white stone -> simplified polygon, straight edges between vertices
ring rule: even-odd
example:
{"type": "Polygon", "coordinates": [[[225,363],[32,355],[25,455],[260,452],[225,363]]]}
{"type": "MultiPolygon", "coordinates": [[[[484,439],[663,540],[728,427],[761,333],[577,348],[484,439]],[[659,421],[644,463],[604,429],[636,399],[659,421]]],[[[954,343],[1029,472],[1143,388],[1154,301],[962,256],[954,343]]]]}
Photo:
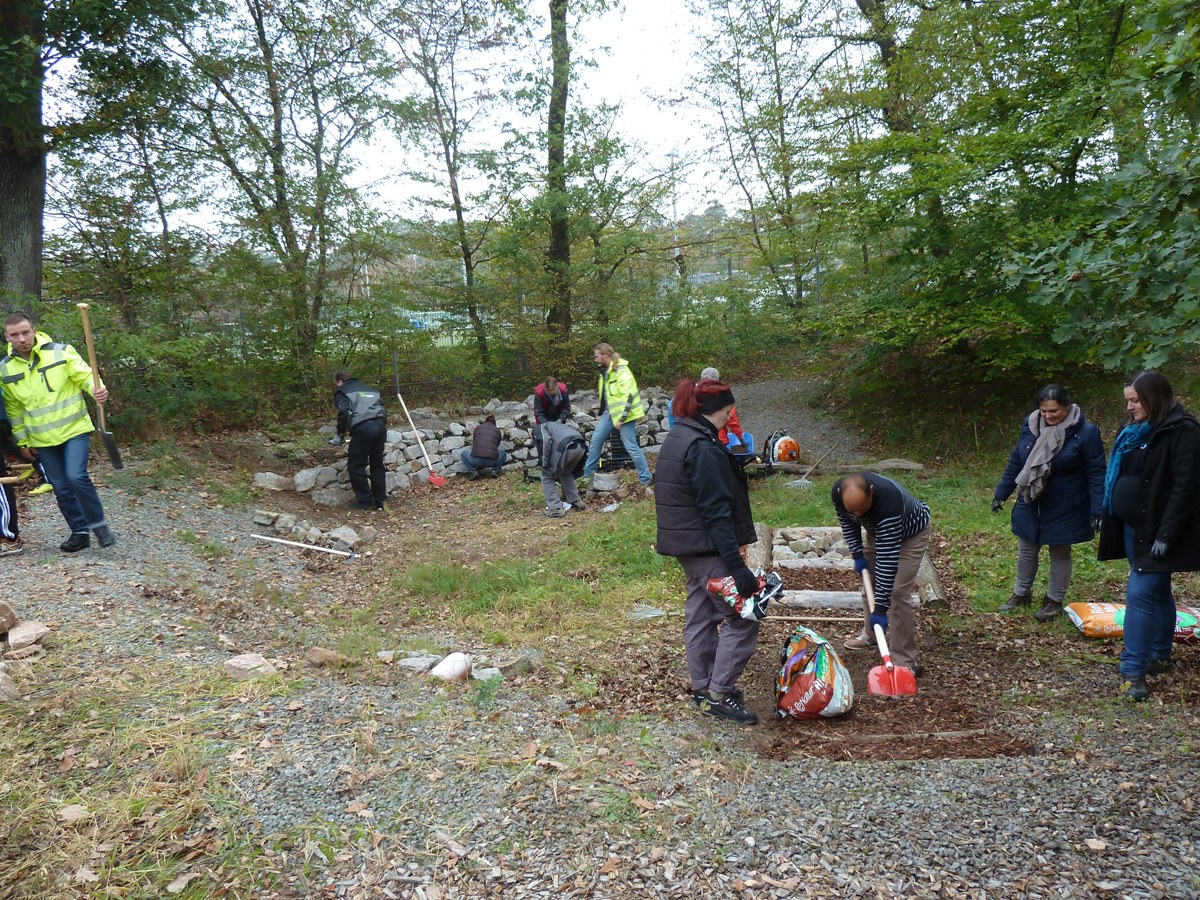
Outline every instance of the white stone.
{"type": "Polygon", "coordinates": [[[454,436],[463,436],[466,432],[466,428],[461,424],[457,422],[452,422],[449,427],[450,434],[454,436]]]}
{"type": "Polygon", "coordinates": [[[620,476],[598,472],[589,483],[589,490],[600,492],[609,492],[617,490],[621,485],[620,476]]]}
{"type": "Polygon", "coordinates": [[[280,514],[276,521],[274,526],[276,531],[283,533],[289,532],[296,523],[296,517],[290,514],[280,514]]]}
{"type": "Polygon", "coordinates": [[[294,479],[273,473],[265,472],[255,474],[253,482],[254,486],[276,491],[290,491],[294,489],[294,479]]]}
{"type": "Polygon", "coordinates": [[[455,652],[447,655],[429,671],[429,676],[445,680],[461,680],[469,677],[472,667],[471,657],[461,652],[455,652]]]}
{"type": "Polygon", "coordinates": [[[422,456],[422,452],[418,446],[414,445],[405,448],[403,452],[405,458],[410,461],[416,460],[422,456]]]}
{"type": "Polygon", "coordinates": [[[486,681],[494,677],[503,677],[500,669],[496,667],[478,668],[473,667],[471,671],[471,679],[479,681],[486,681]]]}
{"type": "Polygon", "coordinates": [[[399,667],[422,672],[426,672],[440,661],[440,657],[428,655],[404,656],[403,658],[395,659],[395,664],[399,667]]]}
{"type": "MultiPolygon", "coordinates": [[[[261,509],[255,511],[253,520],[255,524],[268,526],[275,523],[279,514],[277,513],[261,509]]],[[[2,620],[0,620],[0,632],[5,630],[2,620]]]]}
{"type": "Polygon", "coordinates": [[[391,444],[398,444],[405,441],[405,435],[400,431],[389,429],[386,434],[385,439],[386,443],[391,444]]]}
{"type": "Polygon", "coordinates": [[[379,662],[389,665],[393,663],[395,656],[395,651],[391,650],[382,650],[376,652],[376,657],[379,662]]]}
{"type": "Polygon", "coordinates": [[[249,653],[233,657],[224,661],[223,666],[226,673],[232,678],[237,681],[249,680],[263,676],[276,674],[276,669],[265,657],[257,653],[249,653]]]}
{"type": "Polygon", "coordinates": [[[315,485],[319,467],[315,467],[301,470],[293,477],[294,485],[296,492],[306,492],[312,489],[315,485]]]}
{"type": "Polygon", "coordinates": [[[22,621],[8,629],[8,647],[9,651],[22,649],[41,642],[50,632],[49,628],[39,621],[22,621]]]}
{"type": "Polygon", "coordinates": [[[333,507],[343,505],[348,502],[351,493],[340,486],[332,486],[312,491],[310,495],[313,502],[319,505],[333,507]]]}
{"type": "Polygon", "coordinates": [[[439,451],[443,453],[460,450],[466,446],[466,441],[464,437],[458,436],[450,436],[442,439],[438,446],[439,451]]]}
{"type": "Polygon", "coordinates": [[[359,535],[351,526],[342,525],[328,532],[328,537],[333,540],[339,542],[343,542],[348,546],[340,549],[350,549],[358,543],[360,539],[359,535]]]}

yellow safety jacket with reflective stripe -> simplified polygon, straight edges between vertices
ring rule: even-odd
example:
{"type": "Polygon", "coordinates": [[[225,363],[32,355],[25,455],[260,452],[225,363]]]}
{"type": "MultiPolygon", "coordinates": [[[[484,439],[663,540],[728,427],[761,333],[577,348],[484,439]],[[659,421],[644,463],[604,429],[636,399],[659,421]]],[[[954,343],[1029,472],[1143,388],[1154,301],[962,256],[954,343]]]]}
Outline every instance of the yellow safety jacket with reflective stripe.
{"type": "Polygon", "coordinates": [[[83,394],[93,392],[92,370],[75,349],[68,344],[53,342],[45,333],[37,332],[35,345],[28,360],[17,355],[9,344],[8,354],[0,360],[0,384],[4,405],[16,439],[22,447],[42,447],[57,446],[76,436],[94,431],[83,394]]]}
{"type": "Polygon", "coordinates": [[[613,424],[618,427],[628,422],[640,419],[645,416],[645,410],[636,381],[626,361],[618,356],[613,359],[607,370],[602,372],[599,379],[598,393],[606,399],[606,409],[610,413],[613,424]]]}

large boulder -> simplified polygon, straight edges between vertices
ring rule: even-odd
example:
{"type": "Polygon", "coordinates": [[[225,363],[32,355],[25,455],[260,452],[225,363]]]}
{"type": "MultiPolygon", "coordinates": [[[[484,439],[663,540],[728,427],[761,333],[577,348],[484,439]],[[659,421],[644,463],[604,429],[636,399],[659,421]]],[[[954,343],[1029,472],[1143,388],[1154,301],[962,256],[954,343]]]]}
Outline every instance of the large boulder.
{"type": "Polygon", "coordinates": [[[268,472],[260,472],[255,475],[253,482],[254,486],[276,491],[290,491],[295,489],[295,484],[292,478],[268,472]]]}
{"type": "Polygon", "coordinates": [[[332,486],[312,491],[310,496],[313,502],[319,505],[333,507],[343,505],[348,502],[353,492],[343,488],[340,486],[332,486]]]}

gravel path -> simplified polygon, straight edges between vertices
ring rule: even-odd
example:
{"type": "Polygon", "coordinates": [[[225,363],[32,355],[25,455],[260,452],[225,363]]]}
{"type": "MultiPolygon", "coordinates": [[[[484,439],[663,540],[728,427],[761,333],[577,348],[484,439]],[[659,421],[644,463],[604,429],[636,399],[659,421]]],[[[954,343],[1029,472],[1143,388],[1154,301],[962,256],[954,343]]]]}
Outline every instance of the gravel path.
{"type": "Polygon", "coordinates": [[[829,462],[852,464],[866,459],[860,447],[864,437],[860,431],[837,420],[821,402],[820,386],[813,381],[778,379],[769,381],[734,386],[738,415],[744,427],[752,432],[760,444],[775,430],[784,430],[800,442],[802,458],[814,461],[832,447],[829,462]]]}
{"type": "MultiPolygon", "coordinates": [[[[221,509],[194,488],[122,489],[100,488],[119,539],[116,549],[63,556],[56,549],[65,532],[51,497],[30,499],[22,527],[30,551],[9,563],[10,583],[34,586],[17,605],[22,617],[57,623],[57,643],[20,678],[28,704],[0,709],[0,724],[62,690],[61,647],[70,647],[85,667],[211,670],[233,653],[255,650],[291,666],[281,689],[215,701],[211,734],[214,775],[236,799],[211,826],[264,851],[230,896],[263,897],[773,897],[1192,897],[1200,895],[1200,825],[1194,811],[1197,718],[1195,702],[1127,708],[1108,699],[1082,699],[1077,707],[1046,715],[1013,684],[1003,725],[1038,748],[1035,756],[903,763],[765,759],[763,728],[739,730],[691,712],[681,698],[669,698],[661,715],[625,709],[620,699],[580,696],[588,645],[567,641],[543,648],[545,667],[496,687],[437,684],[395,668],[369,664],[334,674],[304,667],[302,651],[321,638],[290,598],[320,604],[332,570],[248,540],[253,509],[221,509]]],[[[840,460],[855,460],[855,436],[799,402],[808,385],[773,382],[738,389],[743,420],[785,426],[817,448],[841,439],[840,460]]],[[[677,621],[660,618],[633,636],[648,654],[661,648],[679,672],[677,621]]],[[[455,647],[452,634],[430,633],[427,640],[455,647]]],[[[223,873],[209,870],[205,892],[215,891],[223,873]]]]}

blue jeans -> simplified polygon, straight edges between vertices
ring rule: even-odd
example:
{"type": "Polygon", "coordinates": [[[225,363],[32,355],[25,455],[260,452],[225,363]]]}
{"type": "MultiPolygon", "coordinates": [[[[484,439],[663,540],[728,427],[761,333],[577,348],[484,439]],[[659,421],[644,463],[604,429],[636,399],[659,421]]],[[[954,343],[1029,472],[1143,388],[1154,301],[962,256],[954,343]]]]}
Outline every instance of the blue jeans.
{"type": "Polygon", "coordinates": [[[59,508],[72,533],[86,534],[91,530],[107,524],[103,508],[97,492],[87,470],[90,447],[90,434],[83,434],[69,439],[61,445],[36,448],[37,456],[54,491],[59,508]]]}
{"type": "MultiPolygon", "coordinates": [[[[614,429],[610,413],[605,412],[597,422],[591,438],[591,442],[583,473],[583,478],[589,478],[596,474],[603,447],[614,429]]],[[[633,422],[628,422],[620,427],[621,440],[634,465],[640,481],[644,485],[650,485],[652,478],[645,455],[637,441],[637,425],[633,422]]]]}
{"type": "Polygon", "coordinates": [[[482,469],[491,468],[496,476],[500,476],[502,467],[507,459],[507,452],[501,447],[498,458],[492,459],[481,459],[472,455],[469,449],[463,449],[461,456],[461,460],[464,466],[472,473],[482,469]]]}
{"type": "Polygon", "coordinates": [[[1124,644],[1120,658],[1120,674],[1125,677],[1143,676],[1151,659],[1167,660],[1171,657],[1176,618],[1176,609],[1171,587],[1171,572],[1139,572],[1134,567],[1134,529],[1132,525],[1124,524],[1124,542],[1130,569],[1127,587],[1124,623],[1124,644]]]}

